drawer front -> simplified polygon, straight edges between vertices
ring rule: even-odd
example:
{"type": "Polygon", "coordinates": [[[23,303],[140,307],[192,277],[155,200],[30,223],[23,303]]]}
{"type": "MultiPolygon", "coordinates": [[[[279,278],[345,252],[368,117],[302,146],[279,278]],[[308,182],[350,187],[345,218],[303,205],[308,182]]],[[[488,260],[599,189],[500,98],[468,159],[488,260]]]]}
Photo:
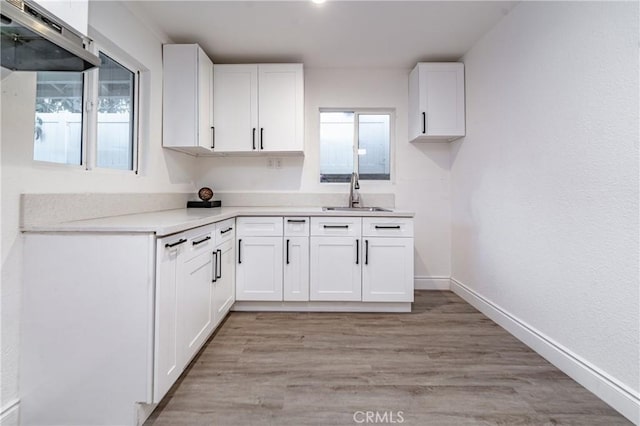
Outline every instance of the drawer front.
{"type": "Polygon", "coordinates": [[[363,225],[362,230],[363,236],[370,237],[413,237],[413,219],[407,218],[379,217],[365,217],[363,220],[363,225]]]}
{"type": "Polygon", "coordinates": [[[349,236],[358,238],[361,236],[362,218],[356,217],[311,217],[311,236],[349,236]]]}
{"type": "Polygon", "coordinates": [[[187,240],[185,244],[186,256],[186,260],[190,259],[197,256],[204,251],[208,251],[212,252],[215,245],[215,225],[212,224],[187,231],[185,233],[187,240]]]}
{"type": "Polygon", "coordinates": [[[247,236],[283,236],[283,217],[240,217],[236,219],[236,232],[238,237],[247,236]]]}
{"type": "Polygon", "coordinates": [[[309,236],[309,224],[310,220],[309,217],[284,217],[284,235],[293,237],[294,236],[303,236],[301,237],[309,236]]]}
{"type": "Polygon", "coordinates": [[[216,223],[215,233],[216,235],[216,246],[227,241],[235,239],[235,219],[229,219],[224,221],[216,223]]]}

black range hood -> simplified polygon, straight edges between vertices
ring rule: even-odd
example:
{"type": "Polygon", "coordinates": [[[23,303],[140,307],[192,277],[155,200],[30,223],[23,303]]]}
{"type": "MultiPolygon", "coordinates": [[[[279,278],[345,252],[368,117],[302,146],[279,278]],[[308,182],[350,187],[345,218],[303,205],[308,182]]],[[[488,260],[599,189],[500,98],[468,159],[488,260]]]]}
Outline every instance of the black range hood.
{"type": "Polygon", "coordinates": [[[27,0],[0,0],[0,30],[1,34],[0,65],[5,68],[16,71],[83,71],[100,65],[100,58],[84,48],[88,39],[36,4],[27,0]]]}

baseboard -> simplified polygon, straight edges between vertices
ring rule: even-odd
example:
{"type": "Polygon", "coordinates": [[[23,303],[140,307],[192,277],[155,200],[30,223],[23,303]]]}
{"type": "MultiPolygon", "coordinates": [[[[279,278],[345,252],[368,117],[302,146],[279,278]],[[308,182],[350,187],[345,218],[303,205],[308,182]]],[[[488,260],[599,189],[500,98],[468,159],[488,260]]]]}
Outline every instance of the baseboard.
{"type": "Polygon", "coordinates": [[[450,290],[450,277],[438,277],[418,276],[414,276],[414,289],[419,290],[450,290]]]}
{"type": "Polygon", "coordinates": [[[542,333],[455,279],[451,278],[450,288],[455,293],[513,335],[569,376],[623,415],[636,425],[640,424],[640,396],[630,388],[542,333]]]}
{"type": "Polygon", "coordinates": [[[19,426],[19,409],[20,399],[13,399],[3,406],[0,410],[0,425],[5,426],[19,426]]]}

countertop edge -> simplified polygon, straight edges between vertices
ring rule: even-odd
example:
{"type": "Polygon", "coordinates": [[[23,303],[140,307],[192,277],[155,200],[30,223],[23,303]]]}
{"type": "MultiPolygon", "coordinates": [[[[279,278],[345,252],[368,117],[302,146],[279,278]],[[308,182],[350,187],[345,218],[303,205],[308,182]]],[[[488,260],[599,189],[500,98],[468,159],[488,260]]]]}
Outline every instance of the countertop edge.
{"type": "Polygon", "coordinates": [[[252,216],[298,216],[321,217],[380,217],[413,218],[416,213],[407,211],[373,212],[323,211],[318,207],[314,208],[299,208],[295,207],[277,208],[270,207],[266,208],[254,207],[225,207],[225,212],[212,208],[211,215],[196,219],[186,219],[187,211],[199,211],[203,209],[177,209],[163,211],[167,214],[185,212],[184,220],[176,219],[175,223],[164,225],[152,223],[148,225],[140,223],[132,224],[117,223],[124,218],[138,217],[143,223],[146,215],[151,223],[155,216],[164,212],[154,212],[110,217],[53,224],[31,225],[21,226],[20,231],[24,233],[120,233],[142,234],[149,233],[162,237],[233,218],[252,216]],[[115,223],[108,224],[109,220],[115,223]]]}

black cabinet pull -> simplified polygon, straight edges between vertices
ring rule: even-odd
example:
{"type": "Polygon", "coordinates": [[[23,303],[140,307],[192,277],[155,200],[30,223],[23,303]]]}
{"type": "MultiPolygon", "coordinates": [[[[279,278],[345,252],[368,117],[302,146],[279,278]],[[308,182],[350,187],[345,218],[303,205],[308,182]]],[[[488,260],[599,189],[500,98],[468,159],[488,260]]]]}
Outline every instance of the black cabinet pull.
{"type": "Polygon", "coordinates": [[[213,126],[211,127],[212,133],[212,142],[211,149],[214,149],[215,147],[215,127],[213,126]]]}
{"type": "Polygon", "coordinates": [[[193,246],[195,246],[205,242],[211,239],[211,236],[208,236],[204,238],[203,239],[198,241],[194,241],[192,242],[193,246]]]}
{"type": "Polygon", "coordinates": [[[263,147],[263,143],[264,139],[263,134],[264,129],[262,128],[260,128],[260,148],[261,150],[265,149],[263,147]]]}
{"type": "Polygon", "coordinates": [[[286,264],[290,264],[289,257],[289,245],[290,241],[288,238],[286,241],[286,264]]]}
{"type": "Polygon", "coordinates": [[[359,241],[360,240],[356,239],[356,260],[355,264],[358,265],[359,263],[359,241]]]}
{"type": "Polygon", "coordinates": [[[252,131],[252,149],[254,150],[256,149],[255,140],[256,132],[256,128],[253,128],[252,131]]]}
{"type": "Polygon", "coordinates": [[[365,240],[365,265],[368,265],[368,249],[369,245],[368,244],[368,240],[365,240]]]}
{"type": "Polygon", "coordinates": [[[218,249],[216,250],[217,254],[216,258],[217,262],[216,268],[217,272],[216,279],[223,277],[222,276],[222,253],[220,249],[218,249]],[[219,267],[218,265],[219,263],[219,267]]]}
{"type": "Polygon", "coordinates": [[[376,225],[375,228],[376,229],[399,229],[401,228],[400,225],[388,226],[380,226],[376,225]]]}
{"type": "Polygon", "coordinates": [[[212,283],[214,283],[216,282],[218,277],[217,272],[217,252],[215,251],[212,252],[213,260],[213,272],[212,283]]]}
{"type": "Polygon", "coordinates": [[[184,243],[188,240],[185,239],[180,239],[180,240],[174,243],[170,244],[169,243],[165,244],[165,248],[171,248],[184,243]]]}
{"type": "Polygon", "coordinates": [[[231,231],[232,230],[234,229],[231,227],[228,228],[228,229],[220,231],[220,234],[224,234],[231,231]]]}
{"type": "Polygon", "coordinates": [[[422,113],[423,119],[423,129],[422,133],[425,134],[426,134],[426,112],[424,112],[422,113]]]}
{"type": "Polygon", "coordinates": [[[337,228],[342,229],[348,229],[349,227],[349,225],[323,225],[324,228],[327,229],[337,228]]]}
{"type": "Polygon", "coordinates": [[[297,219],[288,219],[287,222],[290,223],[306,223],[306,220],[304,219],[299,220],[297,219]]]}
{"type": "Polygon", "coordinates": [[[241,245],[242,239],[239,239],[238,242],[238,263],[240,264],[242,263],[241,258],[241,245]]]}

